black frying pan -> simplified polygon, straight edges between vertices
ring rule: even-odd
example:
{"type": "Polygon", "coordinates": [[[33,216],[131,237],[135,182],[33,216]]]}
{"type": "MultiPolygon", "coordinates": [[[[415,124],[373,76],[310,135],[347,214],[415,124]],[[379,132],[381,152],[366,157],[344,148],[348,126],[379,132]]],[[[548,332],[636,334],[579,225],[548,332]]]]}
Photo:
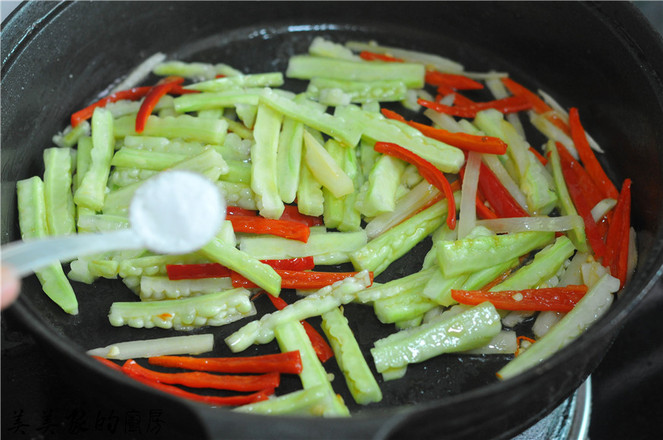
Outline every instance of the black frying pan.
{"type": "MultiPolygon", "coordinates": [[[[354,407],[331,360],[327,367],[337,375],[336,388],[356,414],[347,421],[240,415],[176,399],[147,388],[109,370],[82,354],[86,349],[128,339],[160,337],[174,332],[110,327],[105,317],[111,302],[134,297],[120,282],[102,281],[90,286],[75,284],[81,311],[75,318],[64,314],[43,296],[35,277],[24,280],[22,298],[10,309],[62,362],[64,373],[77,381],[102,379],[107,392],[128,403],[151,402],[173,410],[184,428],[199,420],[210,437],[226,438],[386,438],[390,437],[509,438],[541,418],[571,394],[596,367],[633,308],[657,280],[662,261],[660,219],[663,183],[661,160],[663,99],[660,75],[663,70],[663,50],[658,36],[634,7],[626,3],[526,2],[505,3],[325,2],[126,2],[34,2],[23,5],[10,17],[2,31],[2,243],[18,239],[14,182],[42,172],[41,151],[50,144],[50,137],[65,126],[70,115],[151,54],[161,50],[173,59],[224,62],[249,72],[284,70],[289,56],[306,51],[311,40],[318,35],[337,41],[377,39],[380,43],[441,54],[464,63],[469,71],[505,70],[529,87],[546,89],[565,106],[579,106],[585,125],[607,152],[604,162],[611,177],[620,182],[627,176],[633,179],[633,213],[640,255],[636,274],[608,314],[573,344],[531,371],[505,382],[498,382],[493,373],[509,359],[501,356],[443,356],[409,368],[406,378],[383,384],[384,401],[366,408],[354,407]]],[[[346,309],[361,346],[368,350],[374,340],[394,330],[378,323],[369,308],[350,305],[346,309]]],[[[383,279],[417,270],[426,248],[425,242],[382,274],[383,279]]],[[[244,323],[214,330],[219,354],[227,354],[222,338],[244,323]]],[[[249,349],[248,355],[278,350],[274,345],[249,349]]],[[[297,379],[288,379],[282,386],[297,388],[297,379]]]]}

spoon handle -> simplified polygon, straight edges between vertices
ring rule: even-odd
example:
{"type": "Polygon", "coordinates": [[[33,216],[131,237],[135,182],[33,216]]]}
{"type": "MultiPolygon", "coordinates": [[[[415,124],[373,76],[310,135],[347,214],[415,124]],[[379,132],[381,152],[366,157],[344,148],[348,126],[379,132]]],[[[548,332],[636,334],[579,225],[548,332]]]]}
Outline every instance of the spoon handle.
{"type": "Polygon", "coordinates": [[[66,262],[79,257],[107,251],[137,249],[144,247],[142,240],[132,229],[123,229],[114,232],[91,234],[82,234],[54,237],[49,237],[26,241],[18,241],[2,246],[0,256],[3,265],[11,265],[20,277],[26,276],[37,270],[56,262],[66,262]]]}

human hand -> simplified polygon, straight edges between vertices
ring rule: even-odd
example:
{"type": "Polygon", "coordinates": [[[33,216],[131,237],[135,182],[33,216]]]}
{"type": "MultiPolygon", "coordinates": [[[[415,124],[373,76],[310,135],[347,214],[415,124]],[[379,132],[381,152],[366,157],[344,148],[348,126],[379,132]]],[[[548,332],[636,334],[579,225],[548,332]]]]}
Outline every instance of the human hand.
{"type": "Polygon", "coordinates": [[[0,280],[1,284],[0,299],[0,308],[3,309],[9,306],[18,296],[20,289],[20,280],[11,267],[2,267],[1,270],[0,280]]]}

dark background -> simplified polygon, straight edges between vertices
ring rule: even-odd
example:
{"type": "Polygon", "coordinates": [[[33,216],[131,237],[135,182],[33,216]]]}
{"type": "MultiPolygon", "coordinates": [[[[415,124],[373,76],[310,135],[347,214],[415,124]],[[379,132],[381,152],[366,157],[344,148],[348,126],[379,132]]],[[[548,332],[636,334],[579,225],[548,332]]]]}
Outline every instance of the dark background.
{"type": "MultiPolygon", "coordinates": [[[[1,320],[1,369],[2,415],[0,427],[0,437],[8,439],[32,439],[49,438],[88,439],[181,438],[194,438],[197,430],[193,425],[188,433],[174,432],[169,427],[169,415],[157,406],[134,408],[117,405],[107,399],[100,390],[98,395],[79,388],[70,379],[64,380],[56,360],[43,350],[12,316],[3,312],[1,320]]],[[[654,290],[637,308],[602,363],[592,376],[592,411],[589,435],[590,439],[657,439],[663,437],[663,327],[660,323],[663,315],[663,283],[659,282],[654,290]]],[[[659,31],[663,31],[663,2],[634,2],[659,31]]],[[[1,1],[2,19],[17,2],[1,1]]]]}

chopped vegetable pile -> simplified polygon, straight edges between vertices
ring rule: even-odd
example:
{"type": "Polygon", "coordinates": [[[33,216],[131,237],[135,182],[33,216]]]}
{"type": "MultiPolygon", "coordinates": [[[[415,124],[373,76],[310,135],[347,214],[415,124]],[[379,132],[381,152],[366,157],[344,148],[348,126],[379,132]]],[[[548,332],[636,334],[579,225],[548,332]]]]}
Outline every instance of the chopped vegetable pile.
{"type": "Polygon", "coordinates": [[[436,55],[354,41],[342,45],[317,37],[307,53],[291,57],[286,72],[243,73],[227,65],[151,58],[138,68],[159,78],[150,85],[131,84],[72,114],[71,125],[52,139],[57,146],[44,150],[44,174],[17,182],[20,229],[24,239],[53,235],[102,232],[128,227],[127,210],[134,191],[147,179],[167,169],[191,170],[213,180],[228,202],[227,218],[215,238],[196,252],[184,255],[157,255],[142,250],[82,256],[67,266],[57,263],[36,273],[46,294],[68,314],[80,313],[71,280],[91,284],[98,278],[119,279],[136,294],[136,301],[114,302],[108,313],[109,325],[186,331],[208,327],[209,334],[120,343],[89,351],[90,355],[140,382],[181,397],[253,413],[347,416],[350,412],[337,390],[345,385],[357,404],[366,405],[382,400],[381,382],[406,377],[407,366],[449,353],[509,353],[515,356],[496,373],[496,380],[508,379],[543,361],[576,337],[604,314],[636,266],[635,233],[630,220],[630,178],[617,185],[608,178],[597,155],[602,149],[585,131],[578,108],[565,109],[545,92],[530,90],[503,72],[469,73],[460,64],[436,55]],[[362,324],[347,320],[343,306],[352,303],[374,308],[376,318],[393,332],[363,353],[353,331],[362,324]],[[223,333],[227,352],[240,353],[255,344],[277,344],[282,354],[218,358],[193,356],[212,351],[214,329],[245,319],[238,331],[223,333]],[[418,270],[390,280],[386,269],[420,243],[432,243],[418,270]],[[278,392],[281,374],[300,375],[301,391],[278,392]],[[323,364],[334,358],[346,383],[331,380],[323,364]],[[303,82],[307,91],[296,94],[282,88],[285,77],[303,82]],[[524,135],[527,123],[537,129],[544,144],[535,146],[524,135]],[[257,310],[254,299],[266,294],[273,308],[257,310]],[[279,296],[284,289],[295,289],[299,299],[289,303],[279,296]],[[321,316],[321,333],[306,320],[321,316]]]}

